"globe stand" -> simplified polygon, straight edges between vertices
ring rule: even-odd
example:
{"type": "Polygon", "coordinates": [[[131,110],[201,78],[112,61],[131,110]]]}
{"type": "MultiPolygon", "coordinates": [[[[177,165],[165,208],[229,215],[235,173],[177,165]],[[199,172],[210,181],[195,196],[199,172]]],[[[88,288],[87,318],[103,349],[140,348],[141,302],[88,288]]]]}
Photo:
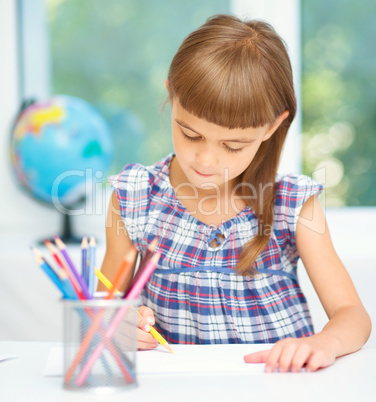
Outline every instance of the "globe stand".
{"type": "Polygon", "coordinates": [[[67,244],[80,244],[82,240],[78,237],[73,234],[72,227],[72,223],[71,216],[68,214],[64,214],[63,212],[63,223],[61,235],[59,236],[64,243],[67,244]]]}
{"type": "MultiPolygon", "coordinates": [[[[71,216],[68,214],[62,213],[62,230],[60,231],[59,238],[66,244],[80,244],[82,240],[82,239],[74,235],[72,228],[72,223],[71,216]]],[[[40,240],[37,244],[43,245],[45,240],[40,240]]],[[[48,239],[49,241],[54,242],[54,241],[53,237],[52,239],[48,239]]]]}

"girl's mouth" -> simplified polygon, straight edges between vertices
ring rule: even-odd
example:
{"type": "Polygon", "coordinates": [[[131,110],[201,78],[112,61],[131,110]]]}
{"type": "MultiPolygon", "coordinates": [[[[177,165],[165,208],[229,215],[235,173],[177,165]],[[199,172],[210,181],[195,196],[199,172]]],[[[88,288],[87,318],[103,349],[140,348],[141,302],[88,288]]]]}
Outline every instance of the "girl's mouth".
{"type": "Polygon", "coordinates": [[[195,169],[194,169],[196,173],[200,176],[205,177],[210,177],[214,175],[212,174],[204,174],[199,172],[195,169]]]}

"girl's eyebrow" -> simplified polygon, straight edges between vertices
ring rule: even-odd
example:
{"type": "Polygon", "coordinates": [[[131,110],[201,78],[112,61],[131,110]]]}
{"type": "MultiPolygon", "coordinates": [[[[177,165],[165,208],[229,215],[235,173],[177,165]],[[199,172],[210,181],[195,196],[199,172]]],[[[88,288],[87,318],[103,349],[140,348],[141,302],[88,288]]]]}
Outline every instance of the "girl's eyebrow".
{"type": "Polygon", "coordinates": [[[176,123],[180,126],[194,132],[195,133],[199,135],[203,135],[199,133],[198,132],[187,125],[185,124],[187,123],[184,123],[175,118],[176,123]]]}
{"type": "MultiPolygon", "coordinates": [[[[224,140],[221,141],[227,142],[246,143],[251,143],[255,141],[255,139],[251,139],[244,137],[245,138],[241,138],[224,140]]],[[[176,123],[180,126],[193,132],[197,134],[197,135],[204,136],[201,134],[184,123],[180,122],[179,120],[175,118],[176,123]]]]}

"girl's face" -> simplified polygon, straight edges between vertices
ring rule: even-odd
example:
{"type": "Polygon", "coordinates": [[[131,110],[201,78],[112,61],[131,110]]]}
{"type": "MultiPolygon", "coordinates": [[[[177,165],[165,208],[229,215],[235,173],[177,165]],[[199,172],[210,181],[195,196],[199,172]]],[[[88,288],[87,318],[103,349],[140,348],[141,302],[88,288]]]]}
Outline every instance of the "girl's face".
{"type": "Polygon", "coordinates": [[[238,176],[242,174],[252,161],[262,142],[270,138],[280,124],[287,116],[289,112],[283,112],[272,126],[268,125],[256,128],[237,129],[228,129],[199,118],[184,109],[175,98],[172,102],[172,132],[174,149],[177,161],[188,183],[203,190],[209,190],[214,188],[221,189],[226,182],[235,187],[238,176]]]}

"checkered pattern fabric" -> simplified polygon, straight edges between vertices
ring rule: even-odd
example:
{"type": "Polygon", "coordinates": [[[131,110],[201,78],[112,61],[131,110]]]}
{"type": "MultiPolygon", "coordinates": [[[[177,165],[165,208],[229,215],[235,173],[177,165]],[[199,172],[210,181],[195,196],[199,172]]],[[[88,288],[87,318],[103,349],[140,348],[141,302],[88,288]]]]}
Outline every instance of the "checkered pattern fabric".
{"type": "Polygon", "coordinates": [[[156,235],[159,240],[158,249],[161,253],[159,264],[143,291],[143,303],[154,310],[156,317],[156,327],[169,343],[202,344],[229,343],[272,343],[286,337],[305,337],[313,334],[313,327],[308,308],[297,279],[297,263],[299,258],[295,242],[295,232],[297,219],[302,206],[309,197],[322,191],[322,186],[308,177],[300,175],[289,175],[277,178],[278,186],[275,207],[275,218],[272,235],[266,248],[256,260],[258,274],[253,277],[238,276],[234,270],[239,258],[241,248],[256,233],[258,222],[253,210],[248,207],[216,228],[203,223],[190,214],[176,197],[169,180],[169,168],[173,153],[152,166],[146,167],[136,164],[127,165],[120,174],[110,177],[110,181],[118,198],[122,217],[131,240],[141,254],[145,255],[148,246],[156,235]],[[225,237],[217,249],[210,246],[211,241],[219,232],[225,237]]]}

